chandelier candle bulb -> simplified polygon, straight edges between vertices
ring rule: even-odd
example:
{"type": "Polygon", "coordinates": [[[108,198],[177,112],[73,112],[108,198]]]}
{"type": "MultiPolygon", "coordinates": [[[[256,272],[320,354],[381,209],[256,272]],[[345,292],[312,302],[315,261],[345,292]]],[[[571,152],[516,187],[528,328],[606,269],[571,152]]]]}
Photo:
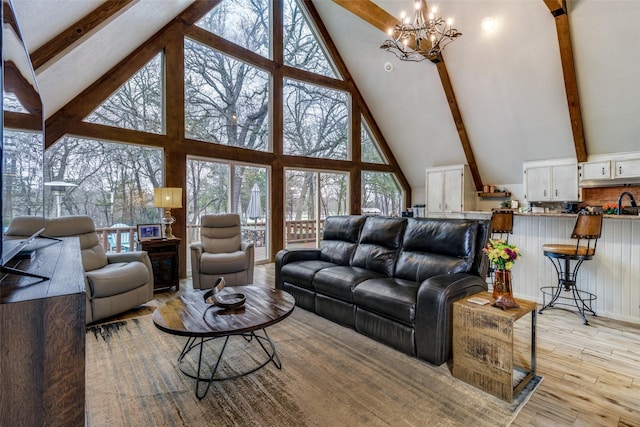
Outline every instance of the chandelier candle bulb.
{"type": "Polygon", "coordinates": [[[443,49],[462,34],[452,27],[453,19],[449,17],[446,21],[442,18],[435,15],[437,10],[434,6],[427,14],[426,6],[421,0],[414,2],[415,11],[413,19],[409,18],[405,22],[405,11],[401,13],[400,23],[395,25],[388,33],[388,39],[381,45],[381,49],[391,52],[401,60],[418,62],[427,59],[434,59],[438,57],[443,49]]]}

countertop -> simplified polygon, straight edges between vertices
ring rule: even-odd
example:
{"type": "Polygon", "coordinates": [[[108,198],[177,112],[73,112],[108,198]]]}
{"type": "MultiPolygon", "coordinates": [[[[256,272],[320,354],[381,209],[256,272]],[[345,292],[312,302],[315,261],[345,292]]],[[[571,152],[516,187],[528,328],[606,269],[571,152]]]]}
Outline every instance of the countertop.
{"type": "MultiPolygon", "coordinates": [[[[570,217],[575,218],[577,214],[575,213],[549,212],[542,212],[538,213],[513,211],[515,216],[530,217],[556,217],[563,218],[570,217]]],[[[483,217],[490,218],[492,212],[488,211],[465,211],[463,212],[441,213],[433,213],[434,216],[455,217],[483,217]]],[[[615,215],[605,214],[603,219],[622,220],[640,220],[640,215],[615,215]]]]}

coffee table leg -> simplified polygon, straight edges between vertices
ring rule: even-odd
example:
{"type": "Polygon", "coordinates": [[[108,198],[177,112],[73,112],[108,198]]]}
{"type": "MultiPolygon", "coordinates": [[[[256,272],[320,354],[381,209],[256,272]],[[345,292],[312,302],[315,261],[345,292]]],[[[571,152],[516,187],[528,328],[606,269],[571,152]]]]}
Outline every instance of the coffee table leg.
{"type": "Polygon", "coordinates": [[[267,333],[266,329],[262,329],[263,333],[264,333],[264,337],[269,344],[271,350],[271,354],[264,345],[259,337],[252,332],[252,335],[255,336],[258,342],[269,358],[269,360],[273,362],[275,366],[279,369],[281,369],[282,365],[280,360],[277,354],[275,346],[270,338],[267,333]]]}
{"type": "Polygon", "coordinates": [[[211,373],[209,377],[203,377],[202,373],[203,352],[205,343],[216,338],[194,337],[189,337],[178,358],[178,366],[181,372],[187,376],[196,380],[195,394],[200,401],[205,397],[213,381],[221,381],[239,378],[254,372],[272,362],[278,369],[282,369],[282,364],[277,354],[275,345],[267,334],[266,329],[262,329],[263,335],[261,336],[252,331],[247,334],[238,334],[248,341],[255,339],[263,350],[267,357],[265,361],[254,368],[245,372],[231,376],[225,377],[215,377],[221,362],[230,337],[234,335],[227,335],[223,344],[211,373]],[[198,346],[198,353],[197,370],[195,374],[187,370],[182,364],[183,358],[198,346]],[[201,393],[201,384],[207,383],[201,393]],[[267,342],[268,346],[263,342],[267,342]]]}

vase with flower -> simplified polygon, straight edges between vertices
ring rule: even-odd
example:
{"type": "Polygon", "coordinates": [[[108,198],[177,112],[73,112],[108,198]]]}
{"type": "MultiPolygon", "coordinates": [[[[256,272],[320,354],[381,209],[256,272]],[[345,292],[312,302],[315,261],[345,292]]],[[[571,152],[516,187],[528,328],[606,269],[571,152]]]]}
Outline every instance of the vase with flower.
{"type": "Polygon", "coordinates": [[[513,296],[511,271],[515,262],[520,259],[520,251],[515,245],[507,243],[505,240],[496,240],[490,239],[488,245],[483,250],[487,255],[495,270],[495,277],[493,285],[493,298],[496,300],[493,305],[505,309],[519,307],[513,296]]]}

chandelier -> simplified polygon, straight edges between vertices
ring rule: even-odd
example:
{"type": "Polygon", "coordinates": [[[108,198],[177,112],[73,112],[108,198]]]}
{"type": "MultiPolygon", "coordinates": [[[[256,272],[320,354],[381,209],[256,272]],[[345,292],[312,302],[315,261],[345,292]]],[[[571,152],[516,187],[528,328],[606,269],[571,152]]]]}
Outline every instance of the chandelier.
{"type": "Polygon", "coordinates": [[[428,58],[432,59],[439,56],[444,47],[462,35],[452,25],[452,19],[445,20],[434,15],[437,11],[434,6],[425,20],[426,3],[423,7],[423,0],[415,0],[415,13],[412,20],[406,19],[405,13],[401,12],[401,22],[388,31],[389,38],[379,47],[394,54],[401,60],[418,62],[428,58]]]}

